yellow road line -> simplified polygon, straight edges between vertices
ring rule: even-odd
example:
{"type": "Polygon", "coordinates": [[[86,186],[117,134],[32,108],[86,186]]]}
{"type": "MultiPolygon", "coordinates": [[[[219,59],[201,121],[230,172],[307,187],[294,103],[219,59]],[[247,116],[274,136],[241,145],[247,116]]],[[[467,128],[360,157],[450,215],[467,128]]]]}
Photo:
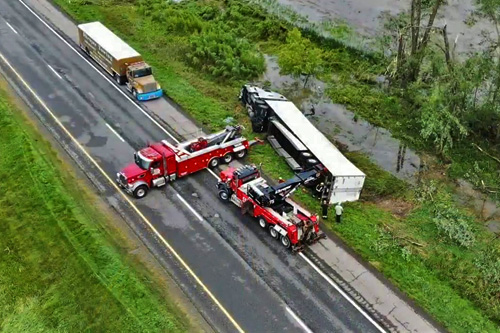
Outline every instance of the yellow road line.
{"type": "Polygon", "coordinates": [[[119,193],[149,227],[167,248],[195,280],[198,284],[219,308],[234,326],[238,332],[244,333],[243,330],[231,315],[214,295],[169,243],[165,239],[154,227],[151,223],[130,199],[115,183],[105,172],[100,166],[90,155],[80,143],[76,139],[64,126],[44,102],[34,91],[22,77],[11,65],[4,56],[0,52],[0,57],[3,61],[37,100],[61,128],[94,165],[100,172],[119,193]]]}

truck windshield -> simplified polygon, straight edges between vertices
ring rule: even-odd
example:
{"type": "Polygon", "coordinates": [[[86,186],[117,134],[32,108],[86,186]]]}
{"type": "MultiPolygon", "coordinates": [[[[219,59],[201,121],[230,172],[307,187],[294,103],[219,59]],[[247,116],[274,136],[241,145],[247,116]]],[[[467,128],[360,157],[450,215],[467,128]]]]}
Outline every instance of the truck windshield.
{"type": "Polygon", "coordinates": [[[150,160],[141,155],[138,151],[135,155],[135,162],[140,168],[144,170],[148,170],[152,161],[153,160],[150,160]]]}
{"type": "Polygon", "coordinates": [[[133,77],[136,78],[147,76],[148,76],[152,75],[152,71],[151,67],[146,67],[146,68],[134,70],[133,73],[133,77]]]}

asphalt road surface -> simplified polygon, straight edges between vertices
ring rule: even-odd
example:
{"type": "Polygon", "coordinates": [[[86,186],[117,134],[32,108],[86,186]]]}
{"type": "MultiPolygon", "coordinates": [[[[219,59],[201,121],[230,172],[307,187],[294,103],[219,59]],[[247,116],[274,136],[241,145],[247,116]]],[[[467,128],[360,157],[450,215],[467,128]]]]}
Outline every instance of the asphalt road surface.
{"type": "Polygon", "coordinates": [[[253,219],[242,216],[236,206],[223,204],[218,200],[215,188],[216,179],[206,171],[179,180],[163,188],[151,191],[144,200],[132,200],[154,227],[185,261],[194,274],[180,264],[171,251],[167,251],[156,235],[147,230],[117,192],[68,138],[34,96],[36,94],[71,134],[87,151],[107,175],[113,179],[116,172],[133,159],[133,151],[143,147],[150,141],[169,139],[165,132],[103,77],[102,70],[97,71],[85,60],[80,51],[75,52],[17,0],[1,0],[0,5],[0,53],[10,65],[0,58],[0,69],[55,137],[80,165],[94,182],[105,200],[113,204],[130,223],[136,223],[150,249],[157,254],[184,291],[207,320],[218,331],[235,331],[238,325],[242,330],[250,332],[351,332],[376,332],[376,328],[342,296],[337,292],[306,262],[283,248],[279,242],[273,240],[253,219]],[[197,279],[197,277],[215,297],[209,297],[197,279]]]}

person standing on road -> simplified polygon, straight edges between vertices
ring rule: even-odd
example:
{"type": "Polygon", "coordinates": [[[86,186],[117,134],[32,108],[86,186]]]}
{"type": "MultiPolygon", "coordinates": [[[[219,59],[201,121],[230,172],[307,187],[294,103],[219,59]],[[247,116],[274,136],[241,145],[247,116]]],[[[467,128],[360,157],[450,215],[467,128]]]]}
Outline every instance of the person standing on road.
{"type": "Polygon", "coordinates": [[[336,218],[336,222],[339,223],[341,223],[341,219],[343,211],[343,208],[340,201],[335,207],[336,218]]]}

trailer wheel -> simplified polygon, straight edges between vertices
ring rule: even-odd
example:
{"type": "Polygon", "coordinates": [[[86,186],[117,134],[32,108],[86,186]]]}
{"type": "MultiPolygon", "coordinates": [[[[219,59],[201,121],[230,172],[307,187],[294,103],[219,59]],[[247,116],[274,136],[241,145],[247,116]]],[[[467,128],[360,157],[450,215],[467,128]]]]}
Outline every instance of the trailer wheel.
{"type": "Polygon", "coordinates": [[[266,220],[262,217],[259,217],[259,223],[260,227],[264,229],[267,228],[268,224],[266,220]]]}
{"type": "Polygon", "coordinates": [[[283,236],[282,234],[281,238],[281,242],[282,244],[285,248],[289,248],[291,244],[290,240],[289,240],[288,236],[283,236]]]}
{"type": "Polygon", "coordinates": [[[121,85],[123,84],[123,80],[122,76],[118,75],[120,74],[115,73],[115,79],[118,84],[121,85]]]}
{"type": "Polygon", "coordinates": [[[220,199],[224,202],[228,202],[230,197],[230,195],[228,191],[222,190],[220,191],[219,191],[218,195],[220,199]]]}
{"type": "Polygon", "coordinates": [[[229,164],[233,159],[233,155],[230,153],[226,153],[228,154],[224,155],[223,159],[224,163],[229,164]]]}
{"type": "Polygon", "coordinates": [[[237,152],[236,154],[236,158],[239,159],[240,159],[246,156],[247,150],[245,149],[242,150],[237,152]]]}
{"type": "Polygon", "coordinates": [[[146,185],[140,185],[135,189],[133,193],[134,197],[139,199],[144,198],[147,194],[149,189],[148,188],[146,185]]]}
{"type": "Polygon", "coordinates": [[[209,167],[214,168],[216,168],[219,164],[219,159],[215,157],[211,159],[209,163],[209,167]]]}
{"type": "Polygon", "coordinates": [[[270,225],[269,227],[269,231],[272,238],[277,239],[279,238],[279,233],[274,229],[274,225],[270,225]]]}

